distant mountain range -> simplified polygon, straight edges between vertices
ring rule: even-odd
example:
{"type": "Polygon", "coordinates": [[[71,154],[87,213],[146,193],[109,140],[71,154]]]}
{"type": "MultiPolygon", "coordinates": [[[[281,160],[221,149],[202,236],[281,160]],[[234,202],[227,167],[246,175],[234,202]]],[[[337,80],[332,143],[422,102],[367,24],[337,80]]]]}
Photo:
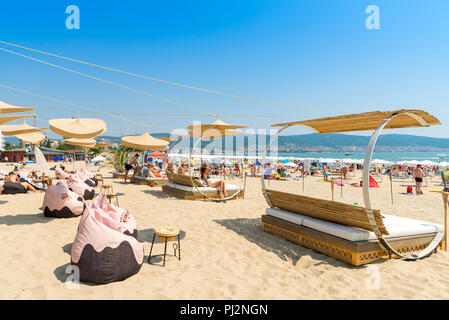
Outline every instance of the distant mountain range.
{"type": "MultiPolygon", "coordinates": [[[[315,151],[364,151],[369,141],[370,136],[364,136],[341,134],[305,134],[299,135],[279,136],[279,151],[284,152],[315,151]]],[[[377,151],[449,151],[449,138],[437,138],[411,135],[391,134],[385,134],[380,136],[377,145],[377,151]]],[[[99,137],[105,139],[113,143],[120,143],[121,137],[105,136],[99,137]]],[[[16,144],[20,143],[19,139],[12,137],[5,137],[5,141],[11,143],[16,144]]],[[[157,137],[169,136],[169,133],[152,133],[152,136],[157,137]]]]}

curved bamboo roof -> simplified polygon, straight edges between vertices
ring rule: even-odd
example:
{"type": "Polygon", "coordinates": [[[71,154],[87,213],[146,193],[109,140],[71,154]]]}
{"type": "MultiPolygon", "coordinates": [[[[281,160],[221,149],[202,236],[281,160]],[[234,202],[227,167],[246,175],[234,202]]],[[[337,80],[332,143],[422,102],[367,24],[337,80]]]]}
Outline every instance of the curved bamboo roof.
{"type": "Polygon", "coordinates": [[[56,133],[66,137],[72,138],[83,139],[92,138],[106,132],[106,125],[104,121],[100,119],[88,118],[78,118],[74,119],[55,119],[49,120],[50,129],[56,133]]]}
{"type": "Polygon", "coordinates": [[[311,120],[274,124],[272,127],[281,127],[297,125],[307,126],[316,132],[321,134],[349,132],[356,131],[375,130],[383,121],[394,114],[399,114],[389,122],[385,127],[385,129],[407,128],[416,127],[427,127],[431,125],[437,125],[441,124],[437,118],[422,110],[402,109],[401,110],[391,111],[379,111],[356,114],[315,119],[311,120]]]}
{"type": "Polygon", "coordinates": [[[38,144],[42,142],[46,139],[46,137],[43,133],[39,132],[31,132],[33,133],[29,133],[19,134],[15,136],[24,142],[27,142],[31,144],[38,144]]]}
{"type": "Polygon", "coordinates": [[[168,149],[169,142],[159,139],[152,137],[147,131],[143,134],[138,136],[126,136],[121,138],[121,144],[125,146],[141,150],[164,150],[168,149]]]}
{"type": "Polygon", "coordinates": [[[28,107],[16,106],[8,104],[2,101],[0,101],[0,113],[7,113],[22,112],[26,111],[35,110],[35,108],[33,107],[28,107]]]}
{"type": "Polygon", "coordinates": [[[39,128],[32,127],[25,123],[17,125],[6,125],[0,126],[0,130],[4,136],[9,136],[23,134],[36,132],[40,132],[41,130],[37,129],[39,128]]]}

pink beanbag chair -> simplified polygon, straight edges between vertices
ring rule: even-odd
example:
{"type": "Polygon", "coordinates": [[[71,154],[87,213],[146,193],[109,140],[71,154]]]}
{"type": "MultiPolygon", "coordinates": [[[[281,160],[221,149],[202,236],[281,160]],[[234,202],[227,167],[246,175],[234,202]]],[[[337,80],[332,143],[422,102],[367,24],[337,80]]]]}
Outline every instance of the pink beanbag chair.
{"type": "Polygon", "coordinates": [[[66,218],[76,217],[82,215],[85,208],[85,205],[82,197],[75,193],[69,190],[67,185],[65,181],[61,181],[54,185],[50,185],[45,193],[43,204],[44,212],[45,217],[66,218]]]}
{"type": "Polygon", "coordinates": [[[101,209],[92,205],[87,205],[79,224],[78,231],[72,246],[71,253],[71,264],[77,266],[79,270],[80,281],[100,284],[104,284],[116,281],[121,281],[137,273],[140,269],[143,262],[144,254],[144,250],[143,243],[121,232],[121,223],[111,218],[101,209]]]}
{"type": "Polygon", "coordinates": [[[67,180],[67,185],[69,189],[70,190],[74,192],[83,197],[84,200],[90,200],[94,198],[95,194],[95,189],[92,187],[83,182],[78,176],[74,175],[70,175],[67,180]]]}
{"type": "Polygon", "coordinates": [[[92,187],[96,187],[98,184],[98,182],[95,177],[95,174],[84,167],[84,168],[79,169],[76,173],[80,178],[83,181],[87,184],[92,187]]]}
{"type": "Polygon", "coordinates": [[[132,236],[137,239],[137,224],[135,219],[130,215],[128,211],[115,206],[108,202],[106,198],[106,194],[103,192],[97,196],[92,204],[92,207],[101,209],[107,216],[116,221],[120,222],[119,226],[119,230],[124,234],[132,236]]]}
{"type": "Polygon", "coordinates": [[[0,181],[0,194],[2,194],[4,188],[4,184],[5,182],[4,181],[0,181]]]}
{"type": "Polygon", "coordinates": [[[60,168],[56,168],[55,170],[55,174],[56,178],[61,179],[67,179],[70,175],[60,168]]]}

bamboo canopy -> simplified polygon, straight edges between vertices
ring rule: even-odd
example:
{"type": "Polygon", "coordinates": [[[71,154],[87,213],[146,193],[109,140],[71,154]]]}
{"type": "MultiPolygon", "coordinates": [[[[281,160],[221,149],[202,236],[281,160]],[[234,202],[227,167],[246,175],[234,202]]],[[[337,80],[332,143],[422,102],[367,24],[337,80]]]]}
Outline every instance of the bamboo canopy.
{"type": "Polygon", "coordinates": [[[27,142],[31,144],[37,145],[44,141],[46,138],[46,137],[43,133],[39,132],[34,132],[32,133],[19,134],[15,136],[24,142],[27,142]]]}
{"type": "Polygon", "coordinates": [[[92,139],[86,139],[68,138],[70,139],[66,139],[63,141],[67,144],[80,146],[85,147],[95,147],[96,145],[96,140],[92,139]]]}
{"type": "Polygon", "coordinates": [[[23,134],[38,132],[42,131],[37,128],[33,127],[32,127],[25,123],[22,124],[18,125],[6,125],[0,126],[0,130],[3,135],[8,136],[23,134]]]}
{"type": "Polygon", "coordinates": [[[66,137],[80,139],[85,139],[92,138],[106,132],[106,125],[104,121],[100,119],[88,118],[79,118],[75,119],[55,119],[49,120],[50,129],[56,133],[66,137]]]}
{"type": "Polygon", "coordinates": [[[374,130],[386,119],[394,114],[401,113],[389,122],[385,127],[385,129],[407,128],[414,127],[426,127],[432,125],[437,125],[441,124],[439,120],[425,111],[420,110],[402,109],[403,110],[389,111],[379,111],[364,113],[322,118],[318,119],[275,124],[271,127],[282,127],[296,125],[301,125],[306,126],[321,134],[357,131],[374,130]]]}
{"type": "Polygon", "coordinates": [[[28,118],[32,117],[36,117],[36,115],[14,115],[10,116],[0,116],[0,125],[2,125],[10,121],[20,119],[28,118]]]}
{"type": "Polygon", "coordinates": [[[125,146],[141,150],[164,150],[168,149],[169,142],[159,139],[152,137],[147,131],[143,134],[138,136],[126,136],[121,138],[121,144],[125,146]]]}
{"type": "Polygon", "coordinates": [[[6,103],[2,101],[0,101],[0,113],[8,113],[21,112],[33,110],[36,109],[33,107],[24,107],[11,105],[6,103]]]}

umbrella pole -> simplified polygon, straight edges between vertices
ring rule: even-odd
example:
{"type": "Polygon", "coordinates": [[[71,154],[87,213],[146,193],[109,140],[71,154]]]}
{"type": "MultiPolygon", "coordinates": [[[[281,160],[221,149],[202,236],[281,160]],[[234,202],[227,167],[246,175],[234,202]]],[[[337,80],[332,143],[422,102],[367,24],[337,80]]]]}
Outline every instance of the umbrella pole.
{"type": "Polygon", "coordinates": [[[392,171],[390,170],[389,174],[390,182],[390,186],[391,200],[391,204],[394,205],[393,191],[392,176],[392,171]]]}
{"type": "Polygon", "coordinates": [[[332,197],[332,201],[334,201],[334,181],[332,178],[330,182],[331,184],[331,189],[332,197]]]}
{"type": "Polygon", "coordinates": [[[444,237],[444,250],[447,251],[447,219],[448,203],[448,199],[449,193],[445,192],[443,192],[442,195],[444,203],[444,232],[445,230],[444,237]]]}
{"type": "Polygon", "coordinates": [[[343,198],[343,179],[342,172],[340,169],[340,175],[341,189],[341,198],[343,198]]]}
{"type": "Polygon", "coordinates": [[[303,194],[305,191],[305,172],[303,172],[303,194]]]}

